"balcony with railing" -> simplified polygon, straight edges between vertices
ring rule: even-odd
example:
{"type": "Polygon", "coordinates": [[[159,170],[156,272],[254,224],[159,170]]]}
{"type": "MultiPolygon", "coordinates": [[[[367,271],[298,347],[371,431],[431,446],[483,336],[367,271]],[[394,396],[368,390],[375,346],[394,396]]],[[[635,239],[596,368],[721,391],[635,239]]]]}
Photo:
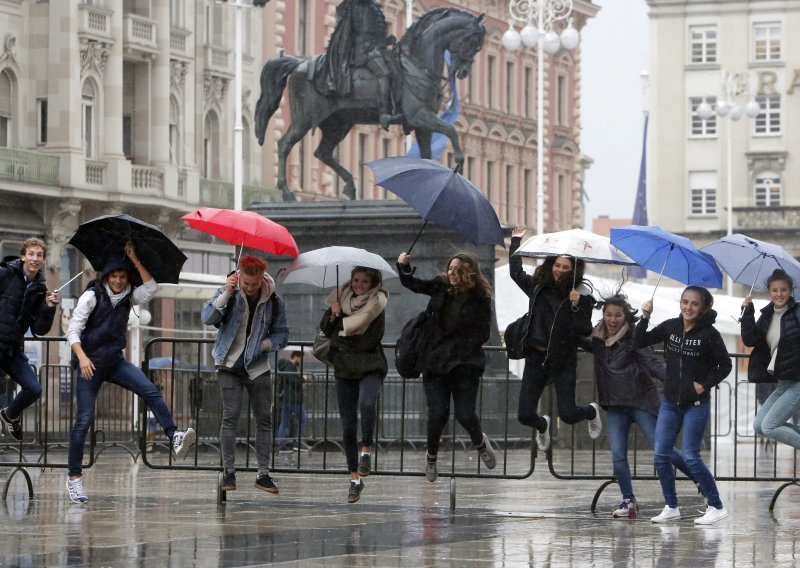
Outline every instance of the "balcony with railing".
{"type": "Polygon", "coordinates": [[[734,207],[733,213],[735,218],[734,223],[737,232],[749,233],[747,231],[773,231],[796,230],[800,225],[800,207],[794,206],[777,206],[775,207],[734,207]]]}
{"type": "Polygon", "coordinates": [[[124,44],[126,50],[148,54],[152,54],[156,53],[158,48],[156,38],[157,26],[156,22],[145,17],[134,14],[126,14],[124,17],[124,24],[123,28],[124,44]]]}
{"type": "Polygon", "coordinates": [[[175,28],[171,28],[170,33],[170,40],[171,58],[178,59],[184,61],[191,61],[192,57],[191,48],[191,43],[189,39],[191,35],[191,31],[175,28]]]}
{"type": "Polygon", "coordinates": [[[57,186],[59,182],[59,157],[35,151],[30,151],[4,147],[0,147],[0,179],[23,183],[52,186],[57,186]]]}
{"type": "MultiPolygon", "coordinates": [[[[202,178],[200,181],[200,202],[205,206],[221,208],[233,208],[234,204],[234,187],[232,182],[202,178]]],[[[282,202],[281,192],[276,188],[269,188],[261,186],[251,185],[242,185],[242,197],[243,207],[247,208],[250,204],[258,202],[282,202]]]]}
{"type": "Polygon", "coordinates": [[[231,50],[219,46],[205,45],[205,52],[206,68],[214,75],[224,77],[229,79],[233,78],[233,65],[231,59],[231,50]]]}
{"type": "Polygon", "coordinates": [[[92,40],[106,42],[113,42],[111,27],[112,11],[98,6],[83,4],[78,5],[79,13],[79,26],[78,30],[79,36],[82,40],[92,40]]]}
{"type": "Polygon", "coordinates": [[[164,172],[159,168],[148,166],[142,166],[132,165],[132,191],[136,194],[146,194],[163,195],[164,191],[164,172]]]}

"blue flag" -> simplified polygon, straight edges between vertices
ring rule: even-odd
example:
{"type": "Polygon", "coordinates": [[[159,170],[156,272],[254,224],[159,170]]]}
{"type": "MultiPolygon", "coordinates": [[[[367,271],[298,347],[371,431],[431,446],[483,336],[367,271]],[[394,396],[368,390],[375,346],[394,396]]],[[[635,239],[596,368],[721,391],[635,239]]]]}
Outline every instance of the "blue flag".
{"type": "MultiPolygon", "coordinates": [[[[645,116],[643,142],[639,176],[635,201],[632,224],[644,226],[648,226],[647,199],[647,186],[646,155],[649,114],[645,111],[645,116]]],[[[635,278],[646,278],[646,270],[639,266],[631,266],[628,272],[630,277],[635,278]]]]}
{"type": "MultiPolygon", "coordinates": [[[[460,102],[457,92],[456,78],[450,67],[451,63],[450,52],[445,50],[445,61],[448,67],[448,82],[452,98],[448,102],[444,110],[440,115],[441,119],[450,124],[454,124],[457,117],[460,111],[460,102]]],[[[437,132],[432,134],[431,147],[432,159],[440,161],[444,151],[448,139],[446,135],[437,132]]],[[[413,157],[420,157],[418,142],[415,142],[408,151],[407,155],[413,157]]]]}

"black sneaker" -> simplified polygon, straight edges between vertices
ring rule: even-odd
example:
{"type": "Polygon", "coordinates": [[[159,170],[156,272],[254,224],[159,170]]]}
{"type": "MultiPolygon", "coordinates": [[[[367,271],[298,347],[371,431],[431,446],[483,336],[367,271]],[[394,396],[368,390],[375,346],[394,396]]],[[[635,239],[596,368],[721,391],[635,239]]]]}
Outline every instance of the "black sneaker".
{"type": "Polygon", "coordinates": [[[229,473],[225,473],[221,484],[221,491],[234,491],[237,489],[236,482],[235,473],[231,472],[229,473]]]}
{"type": "Polygon", "coordinates": [[[267,474],[263,474],[258,476],[255,482],[255,488],[259,489],[266,492],[274,494],[278,494],[279,490],[274,483],[273,479],[267,474]]]}
{"type": "Polygon", "coordinates": [[[358,501],[362,492],[364,488],[365,484],[362,479],[357,485],[354,481],[351,481],[347,499],[348,503],[354,503],[358,501]]]}
{"type": "Polygon", "coordinates": [[[371,454],[361,454],[359,464],[357,470],[360,476],[364,477],[368,476],[371,471],[371,454]]]}
{"type": "Polygon", "coordinates": [[[0,410],[0,420],[5,426],[10,436],[17,441],[22,441],[23,437],[21,418],[19,417],[13,420],[8,418],[7,413],[6,415],[7,408],[0,410]]]}

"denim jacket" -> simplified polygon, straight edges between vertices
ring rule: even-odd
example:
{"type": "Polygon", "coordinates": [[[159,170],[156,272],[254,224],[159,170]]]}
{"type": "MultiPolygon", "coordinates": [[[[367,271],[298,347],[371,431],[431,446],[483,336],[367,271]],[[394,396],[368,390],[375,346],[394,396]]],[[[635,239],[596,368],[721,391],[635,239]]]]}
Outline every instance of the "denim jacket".
{"type": "MultiPolygon", "coordinates": [[[[274,303],[270,296],[262,285],[262,295],[258,302],[244,353],[244,363],[251,380],[270,370],[269,353],[284,348],[288,340],[288,326],[284,301],[277,295],[274,303]],[[276,304],[280,310],[273,319],[272,309],[276,304]]],[[[241,290],[235,290],[235,301],[227,303],[222,310],[216,307],[216,299],[226,290],[224,286],[219,288],[212,299],[207,302],[201,313],[202,322],[207,325],[219,325],[219,329],[212,353],[216,365],[223,366],[227,356],[233,345],[240,327],[247,325],[246,313],[247,302],[241,290]]]]}

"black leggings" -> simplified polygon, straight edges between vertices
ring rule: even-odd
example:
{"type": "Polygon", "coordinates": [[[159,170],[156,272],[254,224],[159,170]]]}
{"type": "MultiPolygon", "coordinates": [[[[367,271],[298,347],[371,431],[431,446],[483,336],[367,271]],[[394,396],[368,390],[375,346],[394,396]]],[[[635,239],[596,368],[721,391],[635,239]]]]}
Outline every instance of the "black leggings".
{"type": "Polygon", "coordinates": [[[343,432],[343,442],[349,473],[357,471],[359,458],[358,433],[358,417],[360,413],[361,419],[362,446],[372,446],[376,422],[376,414],[377,404],[383,381],[383,376],[376,374],[368,374],[359,379],[348,379],[336,378],[336,391],[343,432]]]}
{"type": "Polygon", "coordinates": [[[589,420],[595,417],[596,411],[592,406],[576,406],[576,369],[577,361],[576,357],[570,357],[557,369],[541,366],[545,359],[545,353],[536,351],[533,356],[526,358],[520,391],[518,411],[518,421],[524,425],[533,427],[542,432],[546,426],[545,420],[537,414],[538,403],[548,382],[552,379],[556,392],[558,414],[561,420],[567,424],[574,424],[583,420],[589,420]]]}
{"type": "Polygon", "coordinates": [[[425,374],[423,380],[427,401],[428,409],[427,440],[428,450],[429,455],[437,455],[442,434],[447,425],[450,414],[450,400],[452,395],[455,418],[467,431],[473,444],[477,446],[483,442],[483,435],[479,418],[476,413],[476,404],[480,383],[481,370],[477,367],[471,366],[460,366],[445,375],[425,374]]]}

